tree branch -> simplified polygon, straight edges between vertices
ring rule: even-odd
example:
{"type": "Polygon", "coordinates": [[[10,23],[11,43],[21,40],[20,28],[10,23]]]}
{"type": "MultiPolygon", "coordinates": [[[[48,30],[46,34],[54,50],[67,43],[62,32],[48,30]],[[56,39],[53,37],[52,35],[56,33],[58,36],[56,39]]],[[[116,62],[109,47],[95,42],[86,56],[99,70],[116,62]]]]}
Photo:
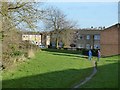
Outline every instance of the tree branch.
{"type": "Polygon", "coordinates": [[[28,3],[24,3],[19,6],[13,7],[9,7],[8,10],[18,9],[26,5],[28,3]]]}
{"type": "Polygon", "coordinates": [[[0,10],[0,14],[3,16],[4,16],[2,12],[0,10]]]}

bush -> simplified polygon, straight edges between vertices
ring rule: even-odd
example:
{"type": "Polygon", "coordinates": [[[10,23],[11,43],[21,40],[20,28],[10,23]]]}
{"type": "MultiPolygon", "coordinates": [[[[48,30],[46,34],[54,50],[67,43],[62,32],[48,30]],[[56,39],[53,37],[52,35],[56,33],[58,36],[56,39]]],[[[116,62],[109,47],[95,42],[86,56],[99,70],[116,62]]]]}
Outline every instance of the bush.
{"type": "Polygon", "coordinates": [[[95,49],[92,49],[93,56],[97,56],[97,51],[99,50],[95,49]]]}
{"type": "Polygon", "coordinates": [[[62,49],[67,50],[69,48],[64,48],[62,49]]]}
{"type": "MultiPolygon", "coordinates": [[[[88,55],[88,51],[90,50],[87,49],[76,49],[81,51],[81,54],[86,55],[88,55]]],[[[97,49],[92,49],[91,52],[92,50],[92,55],[95,56],[97,56],[97,49]]]]}
{"type": "Polygon", "coordinates": [[[10,56],[19,56],[23,54],[23,52],[19,51],[12,51],[14,52],[10,53],[10,56]]]}
{"type": "Polygon", "coordinates": [[[20,51],[15,51],[13,52],[15,57],[16,56],[22,55],[22,52],[20,51]]]}
{"type": "Polygon", "coordinates": [[[28,52],[24,52],[24,55],[27,59],[28,57],[28,52]]]}
{"type": "Polygon", "coordinates": [[[88,55],[88,50],[86,49],[81,49],[81,53],[84,55],[88,55]]]}

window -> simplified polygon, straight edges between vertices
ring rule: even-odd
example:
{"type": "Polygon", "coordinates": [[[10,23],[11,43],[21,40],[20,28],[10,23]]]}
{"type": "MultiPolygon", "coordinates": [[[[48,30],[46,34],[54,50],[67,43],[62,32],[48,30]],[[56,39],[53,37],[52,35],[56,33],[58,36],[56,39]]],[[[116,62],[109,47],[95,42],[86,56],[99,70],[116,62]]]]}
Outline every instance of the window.
{"type": "Polygon", "coordinates": [[[81,39],[84,37],[80,36],[80,40],[81,39]]]}
{"type": "Polygon", "coordinates": [[[100,49],[100,45],[99,44],[95,44],[94,47],[94,49],[100,49]]]}
{"type": "Polygon", "coordinates": [[[100,35],[94,35],[94,40],[100,40],[100,35]]]}
{"type": "Polygon", "coordinates": [[[90,35],[87,35],[86,38],[88,41],[90,39],[90,35]]]}
{"type": "Polygon", "coordinates": [[[78,47],[79,48],[84,48],[84,45],[83,44],[79,44],[78,47]]]}
{"type": "Polygon", "coordinates": [[[83,44],[80,44],[80,48],[84,48],[83,44]]]}
{"type": "Polygon", "coordinates": [[[82,40],[83,39],[83,35],[79,35],[78,39],[82,40]]]}
{"type": "Polygon", "coordinates": [[[86,49],[90,49],[90,44],[86,44],[86,49]]]}
{"type": "Polygon", "coordinates": [[[60,48],[63,47],[63,42],[60,42],[58,43],[60,48]]]}
{"type": "Polygon", "coordinates": [[[52,47],[55,47],[55,42],[52,42],[52,47]]]}

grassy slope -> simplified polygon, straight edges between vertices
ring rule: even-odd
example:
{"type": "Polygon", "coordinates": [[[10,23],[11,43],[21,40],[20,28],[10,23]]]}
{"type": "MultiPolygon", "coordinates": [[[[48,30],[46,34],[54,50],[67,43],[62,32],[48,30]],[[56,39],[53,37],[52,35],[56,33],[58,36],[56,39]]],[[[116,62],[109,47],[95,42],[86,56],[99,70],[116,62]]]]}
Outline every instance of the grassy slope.
{"type": "MultiPolygon", "coordinates": [[[[71,87],[74,83],[78,82],[83,79],[90,74],[92,69],[91,67],[91,63],[84,58],[81,58],[77,56],[70,53],[53,52],[49,52],[43,51],[39,53],[37,53],[36,57],[28,62],[26,62],[20,65],[16,70],[6,71],[3,72],[3,87],[26,87],[36,87],[34,88],[41,87],[54,87],[52,88],[61,87],[71,87]]],[[[101,58],[99,63],[98,61],[98,71],[97,73],[89,82],[82,86],[82,88],[111,88],[118,87],[118,56],[114,56],[113,57],[101,58]]],[[[96,60],[95,56],[94,59],[96,60]]]]}
{"type": "Polygon", "coordinates": [[[87,83],[80,88],[117,88],[118,86],[118,56],[112,56],[114,57],[101,58],[100,62],[98,62],[98,71],[96,75],[87,83]]]}
{"type": "Polygon", "coordinates": [[[40,87],[38,88],[45,87],[54,87],[52,88],[61,87],[70,87],[77,82],[78,82],[83,79],[90,74],[92,70],[91,65],[91,63],[84,58],[77,57],[73,55],[69,54],[69,55],[64,53],[50,52],[43,51],[38,53],[37,53],[36,57],[28,62],[26,62],[20,65],[19,66],[16,70],[6,71],[3,72],[3,87],[16,87],[20,88],[25,87],[36,87],[34,88],[40,87]]]}

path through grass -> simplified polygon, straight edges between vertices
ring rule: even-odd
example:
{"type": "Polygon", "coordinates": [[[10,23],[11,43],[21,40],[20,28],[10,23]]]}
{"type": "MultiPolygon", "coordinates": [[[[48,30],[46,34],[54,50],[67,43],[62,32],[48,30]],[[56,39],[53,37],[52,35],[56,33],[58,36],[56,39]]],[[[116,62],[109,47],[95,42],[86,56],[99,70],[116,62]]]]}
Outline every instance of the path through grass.
{"type": "Polygon", "coordinates": [[[36,55],[36,57],[26,62],[19,65],[16,69],[7,71],[4,71],[2,75],[3,75],[3,88],[39,88],[65,88],[70,87],[77,82],[78,82],[81,80],[82,80],[91,73],[93,69],[91,65],[90,61],[87,60],[87,59],[76,56],[72,54],[61,53],[59,52],[55,52],[39,51],[36,55]]]}
{"type": "Polygon", "coordinates": [[[98,69],[97,73],[90,81],[85,84],[86,85],[81,86],[81,88],[118,88],[118,60],[119,60],[118,56],[113,56],[111,57],[101,58],[99,63],[98,61],[98,69]]]}
{"type": "MultiPolygon", "coordinates": [[[[89,61],[85,58],[81,58],[79,55],[79,53],[60,51],[39,51],[33,59],[31,59],[28,61],[18,65],[18,67],[14,69],[8,71],[8,70],[3,72],[3,88],[68,88],[72,87],[75,83],[79,83],[81,79],[82,80],[83,80],[90,75],[93,69],[90,61],[89,61]]],[[[96,75],[88,82],[84,85],[80,87],[83,88],[114,88],[118,87],[118,56],[115,56],[111,57],[101,58],[99,62],[98,63],[98,70],[96,75]]],[[[92,60],[96,60],[95,56],[92,60]]]]}

